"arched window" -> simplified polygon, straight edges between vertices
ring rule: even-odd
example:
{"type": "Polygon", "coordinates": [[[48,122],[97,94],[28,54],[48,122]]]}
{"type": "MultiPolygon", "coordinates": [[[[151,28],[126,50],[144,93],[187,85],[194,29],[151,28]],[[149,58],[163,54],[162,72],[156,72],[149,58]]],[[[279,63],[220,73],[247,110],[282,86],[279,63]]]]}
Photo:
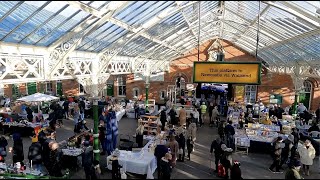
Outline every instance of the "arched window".
{"type": "Polygon", "coordinates": [[[140,89],[136,87],[132,89],[133,91],[133,97],[139,97],[140,93],[139,90],[140,89]]]}
{"type": "Polygon", "coordinates": [[[312,83],[309,81],[304,81],[304,91],[307,93],[311,93],[312,91],[312,83]]]}

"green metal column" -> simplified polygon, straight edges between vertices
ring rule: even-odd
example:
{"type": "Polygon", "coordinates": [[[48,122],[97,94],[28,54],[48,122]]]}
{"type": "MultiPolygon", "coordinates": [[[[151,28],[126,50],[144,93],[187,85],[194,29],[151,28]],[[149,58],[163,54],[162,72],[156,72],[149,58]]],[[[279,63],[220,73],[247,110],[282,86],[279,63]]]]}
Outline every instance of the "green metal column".
{"type": "Polygon", "coordinates": [[[145,105],[146,103],[146,110],[148,110],[148,98],[149,88],[150,84],[145,84],[146,88],[146,100],[145,105]]]}
{"type": "Polygon", "coordinates": [[[94,127],[93,135],[94,139],[94,159],[98,161],[100,161],[100,154],[99,145],[99,141],[98,136],[99,138],[98,129],[99,122],[98,115],[98,98],[93,98],[93,111],[94,127]]]}

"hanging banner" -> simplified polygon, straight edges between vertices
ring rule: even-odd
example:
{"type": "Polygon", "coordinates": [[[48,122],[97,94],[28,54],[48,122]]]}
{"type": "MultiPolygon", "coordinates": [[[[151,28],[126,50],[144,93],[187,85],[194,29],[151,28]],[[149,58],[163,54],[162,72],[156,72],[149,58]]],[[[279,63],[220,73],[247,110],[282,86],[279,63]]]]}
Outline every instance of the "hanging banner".
{"type": "Polygon", "coordinates": [[[241,84],[250,84],[257,85],[261,84],[261,62],[194,62],[193,73],[193,79],[194,83],[210,83],[241,84]]]}

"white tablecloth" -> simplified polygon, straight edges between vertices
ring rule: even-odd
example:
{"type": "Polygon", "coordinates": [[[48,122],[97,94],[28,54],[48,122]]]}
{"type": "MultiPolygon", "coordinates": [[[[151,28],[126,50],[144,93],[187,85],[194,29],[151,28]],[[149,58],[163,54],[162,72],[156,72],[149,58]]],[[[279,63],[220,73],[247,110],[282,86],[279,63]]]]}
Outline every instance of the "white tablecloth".
{"type": "Polygon", "coordinates": [[[126,112],[125,113],[125,109],[123,109],[117,112],[116,113],[116,117],[117,121],[120,121],[123,116],[126,112]]]}
{"type": "MultiPolygon", "coordinates": [[[[131,151],[126,151],[120,150],[120,156],[118,159],[119,163],[123,168],[126,172],[134,173],[143,175],[147,174],[147,179],[154,179],[153,174],[155,171],[157,167],[157,163],[156,158],[153,153],[152,153],[145,151],[134,153],[131,151]]],[[[111,164],[111,156],[108,156],[107,159],[108,164],[111,164]]],[[[108,166],[108,168],[110,167],[112,166],[108,166]]]]}

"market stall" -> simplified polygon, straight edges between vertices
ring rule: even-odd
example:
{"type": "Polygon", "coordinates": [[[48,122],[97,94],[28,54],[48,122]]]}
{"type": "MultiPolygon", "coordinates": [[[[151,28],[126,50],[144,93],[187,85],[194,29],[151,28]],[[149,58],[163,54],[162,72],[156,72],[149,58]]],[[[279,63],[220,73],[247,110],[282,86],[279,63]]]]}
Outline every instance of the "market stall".
{"type": "MultiPolygon", "coordinates": [[[[150,140],[149,141],[139,152],[126,151],[120,150],[120,155],[118,159],[120,165],[124,167],[122,168],[127,172],[144,175],[147,175],[147,179],[154,179],[153,174],[157,168],[157,161],[155,156],[154,155],[154,150],[157,144],[156,143],[156,137],[154,136],[147,136],[143,137],[150,140]]],[[[111,155],[107,157],[107,166],[110,171],[112,168],[111,163],[111,155]]],[[[162,138],[165,133],[166,132],[161,132],[160,137],[161,135],[162,138]]]]}

